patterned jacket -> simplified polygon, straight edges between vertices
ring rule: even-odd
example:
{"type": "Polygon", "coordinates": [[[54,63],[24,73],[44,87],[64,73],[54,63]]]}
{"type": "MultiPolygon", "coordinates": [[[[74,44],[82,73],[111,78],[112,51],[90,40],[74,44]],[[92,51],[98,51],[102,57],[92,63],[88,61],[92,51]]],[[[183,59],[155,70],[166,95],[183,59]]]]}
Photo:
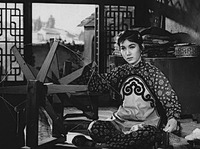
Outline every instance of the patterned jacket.
{"type": "MultiPolygon", "coordinates": [[[[122,86],[127,79],[131,76],[138,76],[138,78],[142,78],[146,85],[152,95],[156,99],[153,104],[154,104],[160,113],[160,116],[165,115],[167,120],[168,119],[173,118],[178,119],[180,118],[181,108],[181,106],[178,100],[178,98],[176,94],[165,75],[156,67],[147,62],[143,59],[137,64],[138,65],[133,66],[129,64],[128,63],[121,66],[119,66],[112,70],[111,72],[102,74],[93,73],[92,77],[91,78],[91,73],[85,72],[85,74],[81,77],[78,80],[79,84],[81,81],[83,84],[88,83],[88,87],[90,92],[107,93],[111,92],[109,91],[114,91],[117,95],[122,96],[121,92],[122,90],[122,86]],[[87,82],[89,79],[89,83],[87,82]]],[[[120,99],[123,101],[124,99],[123,97],[117,99],[120,99]]],[[[166,123],[166,119],[165,122],[163,123],[166,123]]]]}

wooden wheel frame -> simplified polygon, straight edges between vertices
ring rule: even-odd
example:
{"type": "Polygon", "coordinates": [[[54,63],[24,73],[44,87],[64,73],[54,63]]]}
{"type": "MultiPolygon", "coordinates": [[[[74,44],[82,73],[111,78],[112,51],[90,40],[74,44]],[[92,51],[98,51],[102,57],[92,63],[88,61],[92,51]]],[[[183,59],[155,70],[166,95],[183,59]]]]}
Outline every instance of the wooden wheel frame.
{"type": "MultiPolygon", "coordinates": [[[[65,142],[67,132],[63,124],[63,119],[56,114],[52,106],[46,96],[50,94],[54,94],[60,98],[58,94],[64,94],[66,97],[68,93],[74,94],[77,92],[88,92],[87,85],[70,85],[68,84],[83,74],[82,73],[84,69],[89,63],[87,63],[81,68],[64,77],[58,79],[58,75],[57,60],[55,55],[57,47],[59,43],[58,41],[54,41],[44,61],[40,70],[39,71],[33,68],[25,62],[23,58],[15,45],[11,49],[27,81],[27,85],[15,86],[0,87],[0,94],[27,94],[26,105],[25,104],[26,110],[26,139],[25,145],[31,148],[38,148],[59,139],[65,142]],[[60,134],[59,138],[55,138],[53,137],[47,140],[42,142],[38,142],[38,127],[39,107],[43,105],[45,109],[51,118],[56,128],[60,134]],[[48,72],[51,67],[53,69],[53,73],[57,78],[57,84],[52,83],[45,83],[45,79],[48,79],[48,72]]],[[[98,111],[97,107],[95,110],[98,111]]]]}

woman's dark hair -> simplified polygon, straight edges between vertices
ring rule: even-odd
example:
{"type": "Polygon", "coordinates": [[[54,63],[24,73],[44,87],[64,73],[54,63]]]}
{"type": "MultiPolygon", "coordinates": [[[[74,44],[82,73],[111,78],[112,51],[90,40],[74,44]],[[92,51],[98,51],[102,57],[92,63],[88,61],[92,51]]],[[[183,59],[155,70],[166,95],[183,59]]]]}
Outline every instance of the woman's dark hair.
{"type": "Polygon", "coordinates": [[[127,40],[131,42],[135,42],[137,43],[141,46],[143,42],[142,36],[141,35],[139,31],[133,30],[127,30],[120,32],[117,37],[116,40],[117,38],[117,43],[119,47],[120,43],[125,42],[123,41],[127,40]]]}

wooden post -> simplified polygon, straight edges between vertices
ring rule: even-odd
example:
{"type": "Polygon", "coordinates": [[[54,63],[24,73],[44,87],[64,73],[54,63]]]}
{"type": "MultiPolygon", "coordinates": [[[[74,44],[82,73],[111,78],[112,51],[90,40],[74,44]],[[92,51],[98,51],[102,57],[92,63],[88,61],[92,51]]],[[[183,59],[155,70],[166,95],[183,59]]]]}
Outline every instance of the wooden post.
{"type": "Polygon", "coordinates": [[[98,44],[99,44],[98,47],[98,60],[99,72],[101,73],[106,72],[106,67],[107,69],[106,63],[106,59],[107,55],[106,50],[105,46],[106,48],[105,42],[106,44],[105,40],[105,36],[104,21],[105,17],[104,19],[104,7],[105,7],[104,3],[101,3],[99,6],[99,18],[98,16],[99,20],[99,27],[98,38],[99,36],[98,41],[99,39],[98,44]]]}
{"type": "Polygon", "coordinates": [[[42,101],[45,96],[45,86],[40,82],[36,80],[29,80],[27,86],[27,100],[26,111],[27,113],[26,118],[27,122],[26,135],[26,146],[30,147],[31,148],[37,148],[38,146],[38,123],[39,107],[40,103],[38,102],[42,101]]]}
{"type": "Polygon", "coordinates": [[[71,73],[72,71],[72,62],[68,61],[65,61],[64,64],[63,69],[63,73],[62,77],[63,77],[71,73]]]}

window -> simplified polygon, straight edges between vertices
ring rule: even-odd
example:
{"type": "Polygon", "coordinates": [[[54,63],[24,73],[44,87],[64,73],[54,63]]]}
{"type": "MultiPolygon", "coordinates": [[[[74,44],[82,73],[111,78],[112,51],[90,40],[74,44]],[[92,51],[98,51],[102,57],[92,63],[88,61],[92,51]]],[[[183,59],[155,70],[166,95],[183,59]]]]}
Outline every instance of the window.
{"type": "Polygon", "coordinates": [[[63,40],[66,43],[71,43],[75,42],[75,44],[77,44],[84,43],[84,39],[81,35],[84,31],[84,26],[81,26],[80,24],[87,21],[90,21],[89,18],[95,11],[95,6],[93,5],[67,4],[49,4],[33,3],[32,18],[32,27],[33,31],[32,38],[33,43],[45,43],[51,39],[51,38],[63,40]]]}
{"type": "Polygon", "coordinates": [[[23,79],[23,75],[19,66],[16,62],[15,58],[10,50],[13,45],[16,45],[20,50],[20,52],[23,56],[24,51],[24,47],[23,43],[24,39],[24,34],[23,17],[24,19],[23,10],[23,4],[21,3],[0,3],[0,75],[0,80],[13,81],[22,81],[23,79]]]}
{"type": "Polygon", "coordinates": [[[58,57],[59,77],[62,77],[64,62],[68,60],[68,61],[73,63],[72,66],[71,71],[81,67],[82,60],[92,61],[92,56],[91,52],[93,47],[91,44],[94,37],[95,30],[94,29],[94,21],[95,5],[77,4],[56,4],[48,3],[50,4],[33,3],[32,12],[32,44],[33,42],[32,49],[33,55],[35,62],[34,67],[40,68],[49,48],[47,45],[49,43],[53,40],[59,40],[58,52],[57,57],[58,57]],[[67,51],[73,51],[73,54],[71,54],[67,51]],[[61,51],[64,47],[65,51],[61,51]]]}

